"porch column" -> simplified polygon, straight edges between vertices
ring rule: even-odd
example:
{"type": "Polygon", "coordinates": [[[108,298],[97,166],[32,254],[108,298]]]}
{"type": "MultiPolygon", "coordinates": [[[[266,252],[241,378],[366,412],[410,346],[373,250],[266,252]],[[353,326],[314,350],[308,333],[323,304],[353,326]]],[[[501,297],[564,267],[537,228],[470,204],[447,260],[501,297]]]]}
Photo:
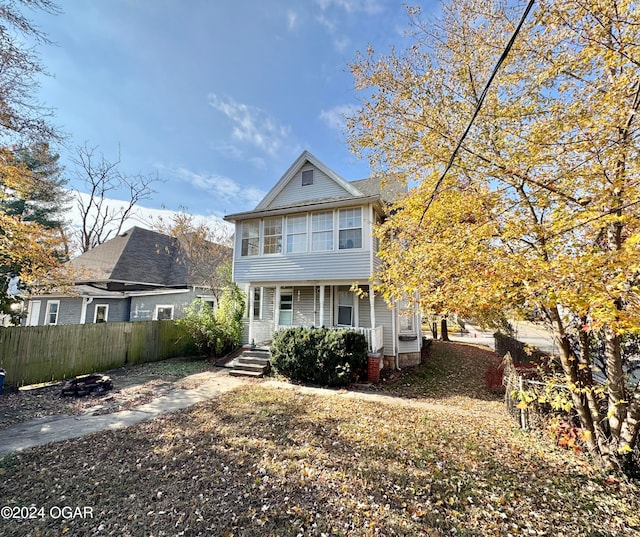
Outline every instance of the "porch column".
{"type": "Polygon", "coordinates": [[[280,301],[281,297],[281,286],[279,285],[275,287],[274,310],[274,325],[276,328],[279,324],[280,301]]]}
{"type": "Polygon", "coordinates": [[[353,326],[357,328],[360,326],[359,319],[359,304],[360,298],[356,293],[352,293],[353,299],[353,313],[354,317],[353,322],[353,326]]]}
{"type": "Polygon", "coordinates": [[[320,288],[320,297],[319,310],[320,320],[319,325],[320,327],[324,326],[324,307],[325,289],[325,285],[321,283],[320,288]]]}
{"type": "Polygon", "coordinates": [[[249,322],[248,339],[249,344],[254,344],[254,330],[253,326],[254,314],[254,302],[255,304],[254,288],[251,286],[248,287],[249,299],[248,301],[249,305],[249,310],[248,314],[249,322]]]}
{"type": "Polygon", "coordinates": [[[376,328],[375,304],[375,294],[370,284],[369,289],[370,314],[371,328],[374,329],[376,328]]]}

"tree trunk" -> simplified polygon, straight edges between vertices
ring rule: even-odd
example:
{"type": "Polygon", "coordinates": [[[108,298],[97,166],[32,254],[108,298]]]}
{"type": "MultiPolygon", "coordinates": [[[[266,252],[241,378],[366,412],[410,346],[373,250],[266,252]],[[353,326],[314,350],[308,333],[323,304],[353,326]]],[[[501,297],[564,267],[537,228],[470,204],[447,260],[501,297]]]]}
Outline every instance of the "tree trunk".
{"type": "MultiPolygon", "coordinates": [[[[573,404],[579,418],[582,428],[588,433],[585,440],[588,449],[594,459],[599,460],[607,467],[615,466],[611,456],[611,452],[608,440],[602,426],[602,422],[599,417],[599,413],[593,393],[589,390],[588,397],[583,397],[581,393],[581,386],[579,362],[571,353],[570,346],[565,331],[564,324],[557,308],[553,307],[548,312],[549,317],[552,322],[554,338],[558,347],[561,363],[569,386],[573,404]]],[[[588,350],[584,349],[581,353],[583,358],[587,356],[588,350]]],[[[581,347],[585,342],[581,338],[581,347]]]]}
{"type": "Polygon", "coordinates": [[[606,373],[608,384],[608,407],[609,423],[612,437],[617,440],[619,437],[622,424],[626,416],[628,401],[625,386],[625,378],[622,366],[620,343],[620,338],[610,327],[605,327],[604,331],[605,337],[605,355],[606,373]]]}
{"type": "Polygon", "coordinates": [[[450,341],[448,335],[447,319],[442,317],[441,322],[441,337],[442,341],[450,341]]]}
{"type": "Polygon", "coordinates": [[[438,338],[438,329],[437,322],[433,321],[435,322],[432,322],[432,328],[431,326],[432,331],[432,335],[434,340],[438,338]]]}

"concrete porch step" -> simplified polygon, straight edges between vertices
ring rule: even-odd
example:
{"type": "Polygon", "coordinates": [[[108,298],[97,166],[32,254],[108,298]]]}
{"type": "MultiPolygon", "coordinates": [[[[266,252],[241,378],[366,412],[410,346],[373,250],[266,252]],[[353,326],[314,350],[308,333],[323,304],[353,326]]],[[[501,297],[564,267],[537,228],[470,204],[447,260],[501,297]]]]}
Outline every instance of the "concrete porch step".
{"type": "Polygon", "coordinates": [[[233,368],[229,373],[230,376],[242,377],[261,378],[264,376],[264,372],[260,371],[248,371],[240,369],[233,368]]]}
{"type": "Polygon", "coordinates": [[[240,356],[233,360],[230,375],[235,376],[240,376],[260,378],[270,369],[270,353],[268,349],[253,348],[244,350],[240,356]]]}
{"type": "Polygon", "coordinates": [[[249,363],[235,362],[233,370],[253,371],[257,371],[263,373],[267,371],[269,364],[265,364],[249,363]]]}

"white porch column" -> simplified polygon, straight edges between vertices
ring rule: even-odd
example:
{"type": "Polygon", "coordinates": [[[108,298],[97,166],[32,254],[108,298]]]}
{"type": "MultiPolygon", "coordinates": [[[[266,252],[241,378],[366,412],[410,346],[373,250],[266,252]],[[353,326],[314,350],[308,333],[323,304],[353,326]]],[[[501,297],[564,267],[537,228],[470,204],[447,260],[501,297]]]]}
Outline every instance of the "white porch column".
{"type": "Polygon", "coordinates": [[[353,300],[353,315],[354,313],[353,326],[356,327],[356,328],[360,326],[359,319],[359,306],[360,298],[356,293],[352,292],[353,300]]]}
{"type": "Polygon", "coordinates": [[[320,300],[319,309],[320,321],[319,326],[321,327],[325,325],[324,320],[324,309],[325,289],[325,285],[321,283],[320,288],[320,300]]]}
{"type": "Polygon", "coordinates": [[[255,304],[254,288],[250,284],[248,288],[249,298],[249,310],[248,314],[249,322],[248,339],[248,343],[253,345],[254,341],[254,329],[253,325],[254,315],[254,302],[255,304]]]}
{"type": "Polygon", "coordinates": [[[375,304],[375,294],[370,284],[369,289],[370,314],[371,328],[374,329],[376,328],[375,304]]]}
{"type": "Polygon", "coordinates": [[[275,287],[274,310],[274,327],[277,327],[279,324],[280,303],[281,295],[281,286],[279,285],[275,287]]]}

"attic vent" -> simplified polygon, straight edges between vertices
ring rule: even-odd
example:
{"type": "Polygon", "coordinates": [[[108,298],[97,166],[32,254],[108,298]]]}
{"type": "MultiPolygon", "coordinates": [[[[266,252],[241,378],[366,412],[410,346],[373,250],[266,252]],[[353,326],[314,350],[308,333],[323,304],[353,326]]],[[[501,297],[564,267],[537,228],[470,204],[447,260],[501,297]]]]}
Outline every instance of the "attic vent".
{"type": "Polygon", "coordinates": [[[302,171],[302,186],[314,185],[313,184],[313,170],[305,170],[307,171],[302,171]]]}

